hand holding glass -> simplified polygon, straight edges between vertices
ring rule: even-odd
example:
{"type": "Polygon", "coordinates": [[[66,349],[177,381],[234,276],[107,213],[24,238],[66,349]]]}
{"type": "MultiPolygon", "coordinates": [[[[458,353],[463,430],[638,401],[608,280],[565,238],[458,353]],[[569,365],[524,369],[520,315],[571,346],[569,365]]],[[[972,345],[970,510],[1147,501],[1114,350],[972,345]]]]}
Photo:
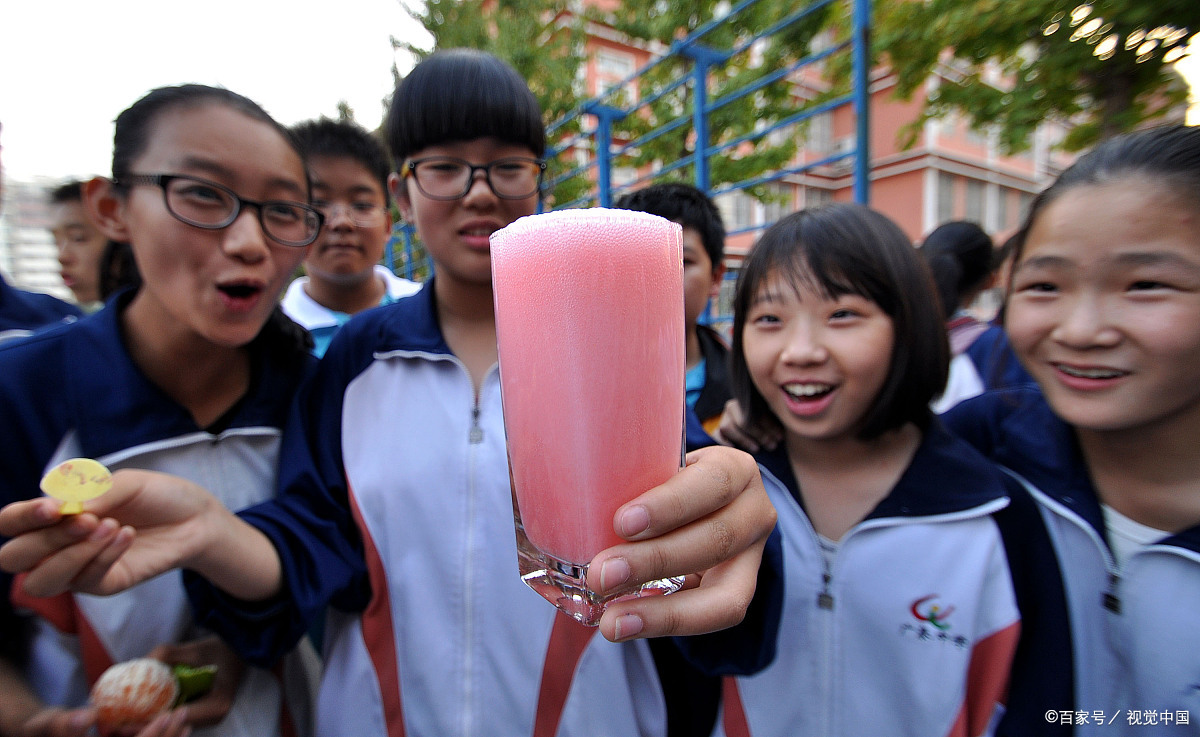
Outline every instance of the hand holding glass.
{"type": "Polygon", "coordinates": [[[491,250],[503,404],[521,576],[537,592],[583,624],[596,625],[609,601],[622,596],[677,591],[683,579],[668,579],[647,584],[636,591],[603,597],[586,587],[587,564],[598,552],[621,542],[612,525],[618,507],[669,479],[681,467],[685,356],[683,317],[682,232],[678,224],[640,212],[597,208],[563,211],[524,217],[492,235],[491,250]]]}

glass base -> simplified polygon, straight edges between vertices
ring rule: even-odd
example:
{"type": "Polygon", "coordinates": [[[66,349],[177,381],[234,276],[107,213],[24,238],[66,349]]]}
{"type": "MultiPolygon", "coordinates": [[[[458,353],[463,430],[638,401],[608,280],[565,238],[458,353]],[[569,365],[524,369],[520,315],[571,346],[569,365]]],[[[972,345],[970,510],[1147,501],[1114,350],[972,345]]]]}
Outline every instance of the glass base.
{"type": "Polygon", "coordinates": [[[603,597],[588,589],[586,583],[587,565],[579,565],[559,560],[538,550],[529,542],[522,529],[518,525],[518,558],[520,573],[523,581],[553,605],[582,624],[588,626],[597,626],[609,603],[616,601],[653,595],[665,595],[681,589],[684,581],[683,577],[670,578],[649,582],[632,591],[622,592],[603,597]]]}

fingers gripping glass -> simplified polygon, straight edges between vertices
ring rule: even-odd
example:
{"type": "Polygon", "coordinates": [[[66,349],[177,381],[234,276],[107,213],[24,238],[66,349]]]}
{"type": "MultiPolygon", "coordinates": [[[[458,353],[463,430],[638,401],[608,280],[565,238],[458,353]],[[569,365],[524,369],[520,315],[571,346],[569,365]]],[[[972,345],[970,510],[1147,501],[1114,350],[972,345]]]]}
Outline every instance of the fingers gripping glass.
{"type": "Polygon", "coordinates": [[[227,227],[235,221],[244,207],[252,206],[257,210],[259,223],[267,236],[283,245],[301,247],[309,245],[317,238],[324,216],[316,209],[304,203],[282,200],[253,201],[241,197],[227,187],[204,179],[182,175],[160,174],[134,174],[121,179],[117,184],[128,186],[140,184],[159,187],[163,190],[165,206],[170,214],[182,222],[196,227],[215,230],[227,227]]]}
{"type": "Polygon", "coordinates": [[[546,166],[543,160],[523,157],[509,157],[478,165],[457,158],[440,156],[410,160],[403,170],[403,175],[414,179],[420,192],[431,199],[448,201],[465,197],[473,184],[477,170],[484,172],[486,183],[496,196],[503,199],[524,199],[538,193],[546,166]]]}

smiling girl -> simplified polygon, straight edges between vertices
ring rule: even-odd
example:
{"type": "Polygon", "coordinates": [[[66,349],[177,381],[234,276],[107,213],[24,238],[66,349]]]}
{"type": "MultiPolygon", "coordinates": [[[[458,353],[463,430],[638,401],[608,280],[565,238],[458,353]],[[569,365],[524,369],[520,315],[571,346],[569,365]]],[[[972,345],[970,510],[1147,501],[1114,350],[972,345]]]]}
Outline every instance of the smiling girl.
{"type": "MultiPolygon", "coordinates": [[[[1005,323],[1014,351],[1041,388],[983,396],[953,410],[947,419],[959,433],[1018,476],[1040,503],[1065,574],[1077,663],[1078,705],[1128,726],[1134,712],[1170,713],[1170,721],[1158,720],[1155,734],[1193,734],[1200,719],[1200,658],[1195,647],[1200,599],[1200,359],[1200,129],[1174,126],[1126,135],[1105,142],[1079,160],[1035,200],[1017,239],[1005,323]]],[[[1110,734],[1094,721],[1078,727],[1081,734],[1110,734]]]]}
{"type": "Polygon", "coordinates": [[[776,660],[762,673],[726,682],[724,722],[725,735],[912,735],[1041,734],[1058,730],[1043,714],[1070,702],[1063,609],[1064,604],[1049,544],[1030,499],[984,458],[944,430],[928,408],[946,380],[948,356],[946,333],[928,271],[902,232],[889,219],[861,205],[837,204],[789,215],[765,232],[744,264],[735,295],[732,377],[736,396],[752,426],[773,427],[783,435],[778,449],[756,454],[778,513],[783,546],[784,600],[776,660]]]}

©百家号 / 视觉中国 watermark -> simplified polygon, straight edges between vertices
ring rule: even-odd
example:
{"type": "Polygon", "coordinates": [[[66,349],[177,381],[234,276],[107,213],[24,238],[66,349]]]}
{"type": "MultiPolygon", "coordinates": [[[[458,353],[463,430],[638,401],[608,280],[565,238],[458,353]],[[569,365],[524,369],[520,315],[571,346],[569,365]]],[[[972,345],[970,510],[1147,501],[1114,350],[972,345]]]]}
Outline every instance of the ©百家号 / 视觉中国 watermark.
{"type": "Polygon", "coordinates": [[[1118,709],[1089,711],[1075,710],[1048,710],[1045,715],[1046,722],[1068,725],[1101,724],[1109,725],[1148,726],[1179,725],[1190,724],[1190,712],[1186,710],[1157,710],[1118,709]]]}

